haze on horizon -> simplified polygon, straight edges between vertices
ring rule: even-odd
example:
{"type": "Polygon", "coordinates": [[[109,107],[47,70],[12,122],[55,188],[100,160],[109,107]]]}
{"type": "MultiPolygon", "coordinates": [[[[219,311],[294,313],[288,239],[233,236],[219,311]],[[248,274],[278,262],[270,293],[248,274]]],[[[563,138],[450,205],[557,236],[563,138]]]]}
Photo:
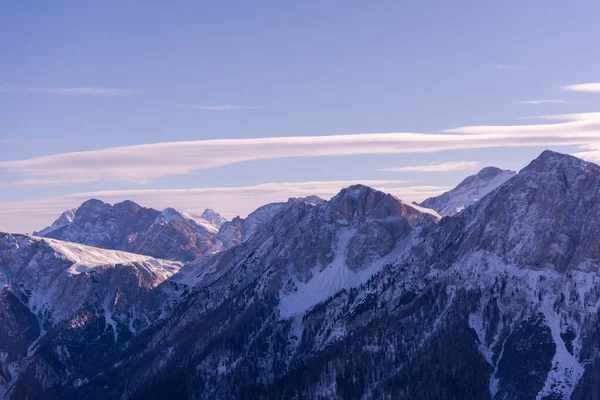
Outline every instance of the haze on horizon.
{"type": "Polygon", "coordinates": [[[4,6],[0,21],[2,62],[0,66],[0,231],[28,232],[45,227],[63,211],[93,197],[112,202],[130,199],[150,208],[173,206],[196,213],[210,207],[227,217],[246,214],[263,203],[312,194],[329,197],[345,186],[359,182],[387,191],[409,202],[441,193],[487,165],[518,171],[546,148],[572,154],[593,162],[600,162],[600,55],[597,50],[599,3],[587,0],[575,6],[554,0],[541,7],[534,2],[461,2],[435,4],[384,2],[375,7],[359,2],[262,2],[260,6],[243,2],[155,4],[107,2],[96,5],[72,3],[37,4],[34,11],[25,1],[4,6]]]}

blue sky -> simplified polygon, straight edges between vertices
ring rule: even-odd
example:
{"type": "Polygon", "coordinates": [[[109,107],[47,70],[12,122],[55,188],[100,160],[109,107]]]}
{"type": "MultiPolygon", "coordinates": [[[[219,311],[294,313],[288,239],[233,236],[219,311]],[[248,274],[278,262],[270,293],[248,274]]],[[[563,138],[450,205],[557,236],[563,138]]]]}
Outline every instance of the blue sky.
{"type": "MultiPolygon", "coordinates": [[[[155,2],[38,2],[22,1],[3,6],[0,23],[0,202],[5,211],[0,230],[30,231],[50,222],[60,209],[75,206],[90,193],[112,202],[126,197],[138,199],[143,205],[162,207],[171,199],[193,212],[210,206],[229,216],[246,213],[266,199],[283,200],[289,195],[317,189],[326,196],[336,185],[356,181],[374,182],[411,201],[451,186],[487,164],[518,170],[546,148],[585,155],[595,162],[595,135],[600,135],[597,115],[559,120],[523,119],[530,116],[593,113],[599,111],[600,54],[597,49],[600,32],[597,21],[600,5],[597,1],[411,2],[383,1],[372,4],[357,1],[155,2]],[[241,141],[215,148],[191,145],[164,152],[159,148],[144,160],[145,149],[128,150],[88,155],[73,160],[69,153],[146,144],[217,139],[278,138],[385,133],[437,134],[441,130],[469,126],[483,126],[477,133],[497,132],[492,127],[531,125],[541,125],[534,143],[526,147],[504,147],[500,138],[483,148],[471,145],[431,153],[417,148],[405,153],[412,140],[386,142],[392,150],[373,149],[370,154],[360,154],[361,140],[341,156],[333,143],[325,155],[314,158],[319,142],[299,153],[292,151],[298,144],[266,145],[271,157],[241,141]],[[299,183],[274,192],[256,188],[234,191],[222,202],[216,194],[169,197],[167,190],[201,188],[246,188],[280,182],[299,183]],[[480,163],[468,169],[433,172],[384,172],[380,169],[462,161],[480,163]],[[184,149],[190,154],[178,160],[196,166],[182,172],[177,158],[184,149]],[[244,156],[210,161],[220,151],[244,156]],[[14,218],[19,210],[37,210],[30,218],[14,218]],[[48,162],[38,157],[62,154],[67,156],[48,162]],[[152,170],[167,171],[163,176],[147,172],[152,170]],[[565,85],[585,85],[566,91],[565,85]],[[75,180],[68,171],[80,172],[75,180]],[[567,137],[578,137],[564,146],[567,137]],[[547,142],[542,133],[551,130],[547,142]]],[[[528,129],[507,130],[512,137],[527,134],[528,129]]]]}

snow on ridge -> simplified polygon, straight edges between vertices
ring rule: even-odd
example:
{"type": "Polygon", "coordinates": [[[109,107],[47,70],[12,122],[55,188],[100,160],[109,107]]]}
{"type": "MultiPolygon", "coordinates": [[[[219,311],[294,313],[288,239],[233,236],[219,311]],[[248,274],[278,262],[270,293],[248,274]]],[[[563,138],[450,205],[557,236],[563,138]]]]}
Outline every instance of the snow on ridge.
{"type": "Polygon", "coordinates": [[[425,207],[419,205],[415,203],[412,203],[408,205],[413,208],[422,213],[429,214],[437,218],[442,218],[442,216],[435,210],[425,207]]]}
{"type": "Polygon", "coordinates": [[[51,225],[37,232],[33,232],[33,236],[44,236],[56,230],[66,226],[73,222],[77,208],[67,210],[60,215],[58,219],[54,221],[51,225]]]}
{"type": "Polygon", "coordinates": [[[145,262],[165,270],[165,273],[169,276],[176,272],[182,264],[178,262],[157,259],[152,257],[123,251],[109,250],[99,248],[70,242],[53,239],[43,238],[41,241],[48,243],[51,248],[62,257],[74,262],[66,271],[71,275],[75,275],[92,270],[99,265],[124,264],[135,262],[145,262]]]}
{"type": "Polygon", "coordinates": [[[429,198],[420,203],[420,206],[434,209],[442,216],[451,216],[460,212],[464,209],[477,202],[516,175],[516,172],[508,170],[501,170],[494,167],[486,167],[477,174],[469,176],[453,189],[438,196],[429,198]]]}
{"type": "Polygon", "coordinates": [[[219,231],[219,227],[215,225],[206,219],[200,216],[179,210],[169,207],[162,211],[155,221],[158,223],[169,223],[173,221],[184,221],[191,222],[203,228],[209,232],[215,234],[219,231]]]}

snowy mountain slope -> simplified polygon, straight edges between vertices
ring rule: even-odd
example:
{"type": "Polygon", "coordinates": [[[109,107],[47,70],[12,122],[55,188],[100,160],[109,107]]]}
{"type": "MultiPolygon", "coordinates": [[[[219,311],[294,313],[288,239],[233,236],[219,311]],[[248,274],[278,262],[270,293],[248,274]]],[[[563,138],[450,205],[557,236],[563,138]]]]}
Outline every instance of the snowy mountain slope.
{"type": "Polygon", "coordinates": [[[222,247],[215,237],[224,220],[219,214],[211,210],[204,211],[206,218],[170,208],[165,209],[161,212],[148,208],[144,208],[130,201],[110,205],[93,199],[84,203],[73,213],[67,211],[51,226],[37,233],[37,235],[114,250],[120,250],[142,254],[160,258],[184,261],[189,261],[206,253],[218,251],[222,247]]]}
{"type": "Polygon", "coordinates": [[[73,243],[35,237],[0,233],[0,280],[3,286],[0,296],[0,318],[4,326],[0,331],[2,338],[0,342],[13,343],[7,347],[0,346],[0,374],[0,393],[5,392],[32,365],[39,366],[44,364],[36,361],[47,346],[55,346],[65,352],[77,342],[96,338],[109,344],[128,337],[148,326],[177,300],[172,292],[159,286],[180,269],[180,263],[129,253],[101,249],[73,243]],[[82,337],[73,336],[77,330],[81,330],[82,337]],[[17,342],[8,338],[22,336],[17,342]]]}
{"type": "Polygon", "coordinates": [[[215,211],[210,209],[207,209],[202,213],[201,218],[202,218],[218,228],[220,228],[227,220],[215,211]]]}
{"type": "Polygon", "coordinates": [[[433,209],[443,216],[448,216],[453,215],[459,212],[473,204],[517,174],[513,171],[507,170],[501,170],[495,167],[486,167],[475,175],[470,176],[465,179],[455,188],[438,196],[426,199],[418,205],[426,208],[433,209]]]}
{"type": "Polygon", "coordinates": [[[322,207],[291,207],[242,245],[218,255],[202,271],[204,277],[190,296],[188,308],[177,309],[174,319],[158,336],[166,342],[157,351],[129,364],[128,368],[143,369],[143,363],[156,356],[166,363],[157,385],[142,379],[126,391],[159,399],[161,386],[184,397],[200,394],[219,398],[245,394],[250,398],[295,398],[298,391],[308,398],[473,398],[519,399],[532,398],[588,398],[598,369],[597,314],[600,297],[600,258],[596,251],[596,199],[599,189],[598,167],[561,154],[545,152],[515,178],[455,217],[428,223],[417,213],[359,187],[348,188],[322,207]],[[412,229],[393,226],[394,246],[405,243],[404,249],[384,246],[386,234],[377,228],[401,215],[412,229]],[[185,373],[216,383],[182,391],[185,373]],[[189,330],[209,324],[213,328],[189,339],[176,323],[189,330]],[[161,349],[168,350],[177,364],[169,363],[161,349]],[[182,366],[181,360],[194,367],[194,373],[182,366]]]}
{"type": "Polygon", "coordinates": [[[70,209],[72,210],[67,210],[61,214],[61,215],[57,220],[53,222],[53,224],[43,229],[38,232],[33,232],[33,236],[45,236],[59,229],[69,225],[72,223],[75,217],[75,213],[77,209],[70,209]]]}
{"type": "MultiPolygon", "coordinates": [[[[460,213],[440,220],[387,194],[359,185],[346,188],[331,200],[315,205],[300,201],[286,204],[242,243],[221,252],[202,255],[140,297],[148,300],[161,296],[156,306],[144,305],[147,324],[133,324],[135,335],[126,322],[140,312],[127,308],[112,310],[105,319],[91,318],[93,307],[38,341],[29,360],[10,382],[9,397],[20,398],[46,392],[57,398],[189,398],[296,399],[300,398],[365,399],[596,399],[600,391],[597,384],[600,373],[600,271],[599,232],[600,167],[566,155],[545,151],[521,172],[460,213]]],[[[20,357],[36,335],[21,301],[23,288],[12,286],[0,296],[0,315],[19,336],[9,357],[20,357]]],[[[0,380],[19,368],[19,364],[4,362],[0,380]]],[[[98,278],[98,290],[130,279],[114,281],[98,278]]],[[[66,276],[75,279],[97,274],[97,269],[66,276]]],[[[79,254],[65,256],[64,272],[79,254]]],[[[94,306],[101,309],[107,296],[101,295],[94,306]]],[[[15,270],[26,271],[19,262],[15,270]]]]}
{"type": "MultiPolygon", "coordinates": [[[[272,221],[241,245],[216,255],[202,265],[190,264],[171,280],[177,283],[180,275],[190,277],[190,268],[199,275],[196,287],[156,335],[160,338],[160,349],[151,354],[147,353],[132,361],[127,368],[143,368],[143,363],[164,362],[165,371],[180,368],[161,357],[170,350],[174,359],[180,359],[180,351],[186,352],[185,359],[202,356],[205,346],[210,346],[212,335],[223,336],[217,332],[239,335],[231,330],[231,323],[243,331],[272,323],[283,329],[292,321],[301,320],[304,313],[340,290],[358,286],[368,280],[386,265],[386,257],[403,256],[421,234],[438,222],[435,217],[420,212],[390,195],[359,185],[343,190],[329,202],[314,206],[301,202],[295,203],[273,217],[272,221]],[[193,341],[188,332],[196,332],[193,341]]],[[[252,362],[252,358],[235,361],[237,356],[231,354],[228,361],[219,365],[211,355],[197,367],[212,376],[214,371],[236,369],[231,364],[252,362]]],[[[130,385],[144,385],[148,376],[140,374],[130,385]]],[[[298,338],[290,337],[290,349],[298,345],[298,338]]],[[[224,393],[212,393],[213,398],[229,397],[224,393]]],[[[219,339],[218,348],[227,343],[227,339],[219,339]]]]}
{"type": "Polygon", "coordinates": [[[469,324],[478,334],[480,351],[493,369],[490,379],[490,389],[495,398],[522,398],[526,395],[542,398],[585,398],[583,389],[592,382],[586,376],[596,370],[599,346],[589,341],[595,335],[600,303],[600,254],[597,249],[600,238],[596,229],[600,221],[600,209],[596,200],[600,192],[600,167],[567,155],[546,151],[493,193],[452,219],[442,220],[437,232],[417,247],[414,252],[422,255],[420,262],[414,262],[424,271],[429,268],[429,279],[441,280],[456,290],[472,290],[483,295],[469,315],[469,324]],[[527,352],[506,347],[515,334],[524,334],[526,341],[514,346],[526,346],[527,352]],[[523,371],[514,368],[534,356],[528,352],[538,351],[536,366],[523,364],[523,371]],[[543,347],[535,348],[535,341],[545,343],[543,347]],[[519,373],[529,377],[519,383],[519,373]]]}
{"type": "MultiPolygon", "coordinates": [[[[136,290],[144,288],[149,289],[156,287],[179,270],[181,263],[125,252],[108,250],[58,240],[0,233],[0,270],[3,281],[14,288],[24,288],[27,300],[26,304],[34,311],[43,315],[45,321],[58,322],[68,317],[98,292],[90,286],[85,286],[103,274],[114,273],[112,270],[128,269],[135,274],[136,290]],[[78,296],[71,296],[75,292],[78,296]]],[[[130,282],[117,282],[119,287],[130,282]]]]}

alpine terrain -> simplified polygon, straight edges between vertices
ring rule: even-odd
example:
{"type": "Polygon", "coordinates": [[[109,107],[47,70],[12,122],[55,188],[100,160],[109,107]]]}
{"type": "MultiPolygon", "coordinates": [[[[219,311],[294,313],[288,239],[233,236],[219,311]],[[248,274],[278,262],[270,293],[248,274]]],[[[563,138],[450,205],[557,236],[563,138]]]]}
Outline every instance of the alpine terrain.
{"type": "Polygon", "coordinates": [[[518,173],[489,167],[463,181],[453,190],[414,206],[388,194],[359,184],[345,188],[328,201],[313,196],[268,204],[245,217],[226,221],[211,209],[200,216],[169,208],[159,212],[128,201],[112,205],[90,199],[75,210],[66,211],[56,222],[34,236],[0,233],[0,396],[7,399],[499,399],[600,399],[600,166],[547,150],[518,173]]]}
{"type": "Polygon", "coordinates": [[[456,214],[477,201],[501,185],[517,173],[509,170],[504,170],[494,167],[486,167],[475,175],[470,176],[465,179],[455,188],[438,196],[426,199],[419,205],[424,207],[436,210],[442,216],[447,216],[456,214]]]}

